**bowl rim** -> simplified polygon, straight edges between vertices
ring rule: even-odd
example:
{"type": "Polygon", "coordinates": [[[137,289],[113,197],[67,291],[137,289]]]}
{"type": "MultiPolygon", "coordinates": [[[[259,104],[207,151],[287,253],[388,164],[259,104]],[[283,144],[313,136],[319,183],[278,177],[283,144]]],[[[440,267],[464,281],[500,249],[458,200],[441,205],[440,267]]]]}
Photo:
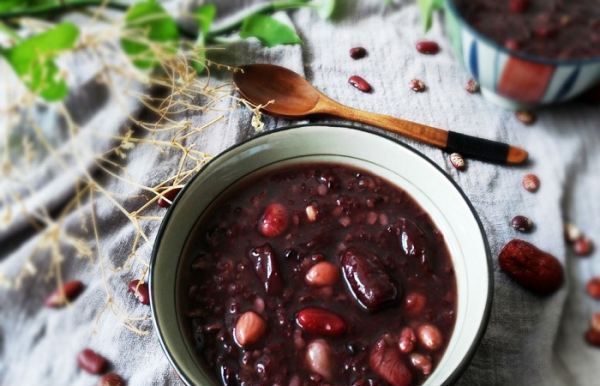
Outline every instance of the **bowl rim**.
{"type": "Polygon", "coordinates": [[[310,122],[301,124],[288,125],[256,134],[227,148],[207,162],[185,185],[179,193],[165,214],[155,237],[149,267],[148,286],[149,286],[152,323],[157,333],[160,345],[170,364],[175,370],[182,381],[188,385],[195,385],[175,361],[165,341],[161,327],[158,321],[158,317],[154,299],[155,293],[153,284],[155,272],[155,263],[158,257],[158,251],[170,217],[176,205],[188,189],[209,164],[217,162],[228,153],[257,138],[298,128],[315,126],[344,128],[363,132],[383,138],[403,147],[426,161],[445,177],[459,193],[467,205],[479,228],[482,236],[486,255],[488,278],[488,293],[482,319],[477,332],[465,355],[458,365],[440,386],[449,386],[454,384],[469,366],[484,336],[490,321],[494,292],[493,262],[487,234],[479,216],[472,203],[459,185],[443,169],[427,156],[418,150],[396,138],[371,129],[347,124],[310,122]]]}
{"type": "Polygon", "coordinates": [[[508,55],[532,62],[548,65],[560,66],[565,65],[580,65],[600,64],[600,56],[596,56],[587,58],[575,59],[573,58],[569,59],[549,58],[526,53],[509,49],[500,44],[494,40],[486,36],[472,26],[462,15],[459,11],[455,3],[455,0],[444,0],[446,10],[452,13],[455,18],[460,21],[463,26],[478,40],[483,41],[488,44],[495,47],[495,49],[505,53],[508,55]]]}

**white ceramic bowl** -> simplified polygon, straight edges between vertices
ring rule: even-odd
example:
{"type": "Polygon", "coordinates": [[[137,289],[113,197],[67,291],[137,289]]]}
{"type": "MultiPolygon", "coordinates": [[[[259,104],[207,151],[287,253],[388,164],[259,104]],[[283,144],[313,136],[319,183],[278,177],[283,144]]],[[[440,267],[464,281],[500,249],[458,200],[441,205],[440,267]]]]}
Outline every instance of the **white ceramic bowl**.
{"type": "Polygon", "coordinates": [[[151,303],[153,318],[163,349],[183,380],[189,385],[215,385],[211,377],[196,361],[192,344],[183,335],[182,321],[177,311],[178,295],[176,291],[179,270],[183,269],[180,258],[190,232],[202,213],[221,192],[241,178],[260,169],[313,161],[341,163],[365,169],[385,178],[408,192],[430,215],[435,224],[445,237],[455,268],[458,290],[458,305],[455,329],[442,359],[425,384],[429,386],[452,384],[468,364],[486,328],[492,300],[491,260],[485,234],[476,213],[463,192],[440,168],[416,151],[401,143],[380,134],[360,129],[338,126],[319,126],[315,125],[281,129],[257,136],[226,151],[211,161],[189,182],[166,214],[156,239],[151,263],[150,280],[151,303]]]}

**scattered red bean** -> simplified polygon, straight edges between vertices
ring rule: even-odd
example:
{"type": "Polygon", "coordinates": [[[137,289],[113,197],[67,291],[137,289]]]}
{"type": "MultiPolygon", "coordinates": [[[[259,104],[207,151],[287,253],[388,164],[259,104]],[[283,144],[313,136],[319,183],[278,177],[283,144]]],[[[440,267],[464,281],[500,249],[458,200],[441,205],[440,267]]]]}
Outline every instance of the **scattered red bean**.
{"type": "Polygon", "coordinates": [[[289,221],[287,210],[281,203],[270,203],[265,209],[262,217],[259,222],[259,230],[264,237],[272,238],[281,235],[287,229],[289,221]]]}
{"type": "Polygon", "coordinates": [[[368,93],[372,92],[372,88],[371,86],[366,80],[359,76],[355,75],[354,75],[349,78],[348,82],[353,86],[359,90],[363,92],[368,93]]]}
{"type": "Polygon", "coordinates": [[[440,50],[439,44],[434,41],[423,40],[418,42],[417,41],[416,47],[417,51],[423,54],[433,55],[438,53],[440,50]]]}
{"type": "Polygon", "coordinates": [[[332,351],[328,343],[322,339],[318,339],[308,344],[306,351],[306,358],[307,366],[315,373],[326,379],[331,379],[334,368],[334,359],[332,351]]]}
{"type": "Polygon", "coordinates": [[[90,349],[86,348],[79,353],[77,357],[77,362],[79,367],[83,370],[91,374],[100,374],[104,372],[108,365],[108,361],[104,357],[90,349]]]}
{"type": "Polygon", "coordinates": [[[511,226],[516,230],[527,233],[531,231],[533,227],[533,223],[532,220],[525,216],[519,215],[514,217],[511,221],[511,226]]]}
{"type": "Polygon", "coordinates": [[[108,373],[101,378],[98,384],[98,386],[125,386],[125,382],[118,374],[114,373],[108,373]]]}
{"type": "Polygon", "coordinates": [[[584,256],[589,256],[593,250],[593,243],[590,239],[585,236],[583,236],[578,239],[574,242],[573,248],[574,252],[579,256],[586,257],[584,256]]]}
{"type": "Polygon", "coordinates": [[[539,249],[526,241],[516,239],[509,242],[501,251],[498,259],[500,267],[505,273],[521,286],[531,291],[540,295],[548,295],[558,290],[561,286],[564,278],[563,269],[559,261],[553,256],[539,249]]]}
{"type": "Polygon", "coordinates": [[[412,353],[410,356],[411,364],[417,369],[424,375],[429,375],[432,370],[432,362],[429,356],[417,353],[412,353]]]}
{"type": "Polygon", "coordinates": [[[590,279],[586,287],[587,292],[591,297],[595,299],[600,300],[600,277],[595,277],[591,279],[590,279]]]}
{"type": "Polygon", "coordinates": [[[181,190],[181,188],[174,188],[162,193],[162,197],[159,198],[157,203],[159,207],[165,208],[170,207],[177,195],[181,190]]]}
{"type": "Polygon", "coordinates": [[[349,52],[352,59],[356,59],[355,60],[363,58],[367,55],[367,50],[363,47],[352,47],[349,52]]]}
{"type": "Polygon", "coordinates": [[[590,326],[588,330],[585,335],[587,342],[591,345],[598,347],[600,347],[600,313],[593,314],[590,322],[590,326]]]}
{"type": "Polygon", "coordinates": [[[65,283],[59,288],[54,291],[46,298],[45,303],[46,307],[58,308],[62,307],[66,305],[73,300],[81,293],[84,288],[83,282],[77,280],[73,280],[65,283]]]}
{"type": "Polygon", "coordinates": [[[436,351],[442,347],[443,341],[443,337],[441,332],[438,328],[431,324],[425,324],[418,327],[417,332],[417,336],[421,345],[426,349],[430,351],[436,351]]]}
{"type": "Polygon", "coordinates": [[[241,347],[247,347],[259,341],[266,331],[266,323],[258,314],[252,311],[247,311],[238,318],[234,330],[234,336],[237,344],[241,347]]]}
{"type": "Polygon", "coordinates": [[[540,181],[538,177],[534,174],[527,174],[523,177],[522,182],[522,184],[525,189],[530,192],[535,192],[539,189],[540,185],[540,181]]]}
{"type": "Polygon", "coordinates": [[[480,91],[480,87],[477,81],[473,79],[469,79],[465,87],[466,91],[472,94],[478,93],[480,91]]]}
{"type": "Polygon", "coordinates": [[[344,334],[347,330],[346,323],[340,316],[330,311],[321,308],[311,307],[302,309],[296,316],[296,323],[305,331],[312,334],[328,336],[336,336],[344,334]]]}
{"type": "Polygon", "coordinates": [[[409,87],[415,92],[424,92],[427,88],[427,87],[424,82],[418,79],[412,79],[410,82],[409,87]]]}
{"type": "Polygon", "coordinates": [[[413,351],[415,347],[416,341],[417,339],[413,329],[409,327],[404,327],[401,332],[398,343],[399,350],[403,353],[409,353],[413,351]]]}
{"type": "Polygon", "coordinates": [[[536,119],[536,115],[533,112],[529,111],[519,111],[515,112],[515,117],[521,122],[526,125],[531,125],[535,123],[537,118],[536,119]]]}
{"type": "Polygon", "coordinates": [[[466,166],[465,160],[464,159],[461,154],[457,153],[452,153],[450,156],[450,161],[453,167],[458,170],[460,171],[465,170],[466,166]]]}
{"type": "Polygon", "coordinates": [[[139,280],[135,279],[129,283],[128,288],[129,292],[133,293],[138,301],[143,304],[148,305],[150,304],[150,300],[149,291],[147,283],[143,282],[139,280]]]}
{"type": "Polygon", "coordinates": [[[586,333],[585,338],[589,344],[596,347],[600,347],[600,330],[597,330],[590,327],[586,333]]]}
{"type": "Polygon", "coordinates": [[[521,13],[525,12],[529,5],[529,1],[527,0],[510,0],[509,3],[509,7],[511,12],[516,13],[521,13]]]}

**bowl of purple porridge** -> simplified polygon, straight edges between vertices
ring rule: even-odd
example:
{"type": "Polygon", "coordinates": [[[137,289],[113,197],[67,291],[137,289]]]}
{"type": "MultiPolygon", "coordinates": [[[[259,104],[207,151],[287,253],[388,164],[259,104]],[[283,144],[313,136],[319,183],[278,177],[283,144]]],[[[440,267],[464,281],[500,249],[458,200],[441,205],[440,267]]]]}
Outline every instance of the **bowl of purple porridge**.
{"type": "Polygon", "coordinates": [[[504,107],[513,109],[534,107],[563,102],[576,97],[600,82],[600,3],[596,0],[445,0],[446,29],[452,41],[453,51],[476,81],[480,84],[483,95],[488,99],[504,107]]]}
{"type": "Polygon", "coordinates": [[[164,351],[183,381],[189,385],[282,385],[289,386],[330,385],[390,385],[395,386],[444,385],[453,383],[467,366],[487,326],[492,297],[491,260],[485,234],[476,213],[463,192],[440,168],[410,147],[378,133],[349,127],[311,125],[281,129],[260,135],[227,150],[207,164],[182,190],[165,216],[155,242],[150,270],[150,290],[153,319],[164,351]]]}

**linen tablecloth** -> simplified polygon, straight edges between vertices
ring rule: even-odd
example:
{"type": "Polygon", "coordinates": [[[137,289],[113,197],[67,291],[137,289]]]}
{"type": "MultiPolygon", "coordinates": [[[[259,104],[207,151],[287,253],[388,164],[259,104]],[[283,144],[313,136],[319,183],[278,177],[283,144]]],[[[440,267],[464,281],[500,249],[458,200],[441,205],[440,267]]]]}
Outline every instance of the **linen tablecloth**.
{"type": "MultiPolygon", "coordinates": [[[[441,43],[442,51],[436,56],[419,55],[413,45],[423,34],[416,4],[398,1],[387,8],[381,0],[343,2],[342,16],[334,22],[325,21],[308,9],[278,16],[294,25],[304,44],[263,49],[256,41],[236,43],[214,56],[214,60],[231,65],[256,62],[281,64],[303,74],[319,89],[342,103],[468,134],[520,145],[530,151],[532,163],[524,168],[502,167],[469,160],[466,172],[456,172],[443,152],[402,138],[441,166],[464,190],[478,212],[488,236],[494,260],[495,291],[490,323],[479,349],[458,385],[599,385],[600,351],[587,346],[582,338],[592,312],[600,310],[600,304],[586,297],[584,286],[589,278],[600,273],[600,254],[583,259],[573,256],[563,239],[563,221],[575,223],[594,239],[600,237],[600,108],[579,103],[543,109],[536,124],[526,127],[510,113],[463,89],[469,78],[452,54],[439,19],[427,36],[441,43]],[[567,280],[560,291],[549,298],[538,298],[514,284],[498,268],[496,257],[504,244],[518,236],[555,255],[564,264],[567,280]],[[507,223],[517,214],[527,215],[537,224],[533,234],[517,234],[507,223]],[[346,84],[349,75],[363,75],[374,87],[373,94],[364,94],[346,84]],[[533,195],[521,188],[521,177],[531,171],[541,178],[541,189],[533,195]],[[368,48],[368,57],[355,61],[349,58],[348,49],[358,45],[368,48]],[[412,78],[423,79],[429,90],[416,94],[407,86],[412,78]]],[[[73,305],[61,310],[43,308],[43,300],[55,284],[36,274],[25,279],[18,290],[0,289],[0,385],[93,385],[98,379],[76,368],[75,357],[83,347],[91,347],[112,361],[112,367],[132,385],[182,385],[170,367],[149,320],[141,322],[151,333],[142,337],[121,326],[117,313],[97,311],[106,304],[103,275],[107,275],[116,302],[130,314],[148,318],[149,307],[137,303],[127,292],[127,283],[144,268],[137,260],[131,270],[112,271],[129,253],[133,231],[131,224],[114,213],[111,204],[99,196],[95,205],[102,246],[104,272],[71,250],[64,251],[63,274],[65,278],[79,278],[87,287],[73,305]]],[[[98,125],[108,132],[119,132],[126,114],[116,106],[114,94],[102,94],[90,80],[94,71],[88,60],[78,88],[72,91],[84,126],[98,125]]],[[[232,109],[227,118],[209,127],[196,140],[196,148],[213,155],[253,135],[251,112],[226,99],[219,107],[232,109]]],[[[17,220],[14,226],[0,230],[0,271],[9,276],[25,263],[42,236],[17,220]]],[[[175,154],[134,147],[127,155],[126,172],[149,181],[157,181],[178,163],[175,154]]],[[[30,192],[29,199],[57,208],[72,191],[52,182],[65,177],[47,170],[38,178],[36,191],[30,192]]],[[[253,2],[249,0],[217,1],[219,18],[231,15],[253,2]]],[[[264,116],[266,130],[291,123],[264,116]]],[[[112,175],[100,176],[107,188],[123,189],[112,175]]],[[[147,242],[138,253],[139,261],[148,262],[152,244],[147,242]]],[[[212,118],[209,114],[190,117],[198,127],[212,118]]],[[[67,219],[68,228],[80,227],[77,213],[67,219]]],[[[117,193],[132,197],[140,192],[131,186],[117,193]]],[[[145,228],[152,241],[158,227],[157,222],[145,228]]],[[[175,11],[189,5],[187,1],[169,8],[175,11]]],[[[49,121],[49,131],[63,123],[49,121]]],[[[0,101],[10,100],[8,91],[0,101]]],[[[2,68],[3,78],[11,70],[2,68]]]]}

